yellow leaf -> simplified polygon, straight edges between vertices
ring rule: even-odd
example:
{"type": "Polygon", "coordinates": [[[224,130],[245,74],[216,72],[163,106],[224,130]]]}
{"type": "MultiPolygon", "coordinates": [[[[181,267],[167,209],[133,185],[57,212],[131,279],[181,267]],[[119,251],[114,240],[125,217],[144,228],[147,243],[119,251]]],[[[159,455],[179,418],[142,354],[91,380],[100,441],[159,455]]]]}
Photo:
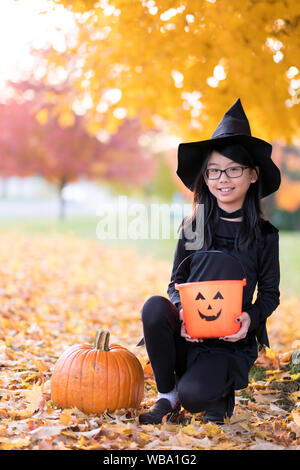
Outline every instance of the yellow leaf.
{"type": "Polygon", "coordinates": [[[223,433],[219,426],[211,423],[205,423],[207,424],[203,424],[202,426],[205,430],[208,435],[214,435],[218,434],[223,433]]]}
{"type": "Polygon", "coordinates": [[[68,447],[65,446],[62,441],[57,441],[57,444],[58,450],[68,450],[68,447]]]}
{"type": "Polygon", "coordinates": [[[300,410],[293,410],[291,414],[295,423],[296,423],[296,425],[300,427],[300,410]]]}
{"type": "Polygon", "coordinates": [[[63,425],[68,425],[71,420],[72,420],[72,416],[68,410],[64,410],[59,420],[59,423],[63,425]]]}
{"type": "Polygon", "coordinates": [[[289,395],[292,400],[296,401],[300,399],[300,390],[299,390],[295,392],[294,392],[289,395]]]}
{"type": "Polygon", "coordinates": [[[26,408],[26,409],[15,410],[17,409],[8,410],[8,415],[13,418],[27,418],[31,417],[33,413],[30,409],[26,408]]]}
{"type": "Polygon", "coordinates": [[[43,394],[42,396],[43,391],[42,386],[41,386],[37,384],[33,385],[32,389],[26,390],[23,392],[26,400],[30,403],[29,404],[26,409],[26,411],[30,413],[31,411],[31,414],[38,410],[40,406],[43,399],[43,394]]]}
{"type": "Polygon", "coordinates": [[[140,438],[144,440],[150,440],[150,436],[143,432],[140,432],[139,435],[140,438]]]}
{"type": "Polygon", "coordinates": [[[31,360],[35,365],[37,368],[39,372],[44,372],[49,370],[49,366],[44,362],[40,360],[36,360],[32,358],[31,359],[31,360]]]}
{"type": "Polygon", "coordinates": [[[3,450],[7,450],[18,449],[23,448],[30,445],[30,439],[26,438],[22,439],[17,439],[15,440],[7,438],[0,438],[0,449],[3,450]]]}
{"type": "Polygon", "coordinates": [[[84,446],[86,442],[86,438],[82,435],[81,434],[80,438],[77,443],[78,446],[84,446]]]}
{"type": "Polygon", "coordinates": [[[265,355],[271,359],[274,359],[278,357],[278,351],[275,351],[270,348],[266,347],[265,355]]]}
{"type": "Polygon", "coordinates": [[[182,429],[182,431],[185,435],[186,434],[193,436],[201,434],[200,433],[199,429],[197,429],[194,425],[190,424],[186,426],[182,429]]]}

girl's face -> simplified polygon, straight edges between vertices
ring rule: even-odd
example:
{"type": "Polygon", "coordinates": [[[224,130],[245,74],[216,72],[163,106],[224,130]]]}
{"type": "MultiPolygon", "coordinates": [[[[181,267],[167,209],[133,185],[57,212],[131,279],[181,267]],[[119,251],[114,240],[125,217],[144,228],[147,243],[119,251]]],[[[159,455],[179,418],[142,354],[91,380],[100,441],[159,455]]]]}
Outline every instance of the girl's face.
{"type": "MultiPolygon", "coordinates": [[[[222,172],[219,179],[208,179],[205,171],[204,175],[204,179],[210,191],[216,198],[219,207],[228,212],[236,211],[242,207],[246,194],[250,185],[251,184],[257,181],[258,177],[254,169],[246,168],[239,177],[233,177],[227,176],[225,172],[222,172]]],[[[236,162],[214,150],[213,150],[208,161],[206,170],[211,169],[218,169],[223,170],[231,168],[235,168],[235,170],[231,170],[232,174],[241,171],[236,168],[239,167],[245,167],[247,166],[236,162]]],[[[257,166],[256,169],[259,171],[257,166]]]]}

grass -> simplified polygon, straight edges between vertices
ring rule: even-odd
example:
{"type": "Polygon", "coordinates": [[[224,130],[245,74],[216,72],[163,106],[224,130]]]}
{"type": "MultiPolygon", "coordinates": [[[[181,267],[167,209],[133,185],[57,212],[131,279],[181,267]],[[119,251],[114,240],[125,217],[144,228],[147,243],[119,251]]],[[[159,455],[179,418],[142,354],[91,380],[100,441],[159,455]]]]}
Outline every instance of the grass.
{"type": "MultiPolygon", "coordinates": [[[[54,234],[71,234],[79,237],[97,239],[97,225],[100,218],[89,216],[71,216],[63,220],[49,217],[41,218],[17,218],[19,219],[5,218],[1,219],[0,231],[14,230],[19,233],[40,233],[49,235],[54,234]]],[[[292,294],[300,294],[300,232],[288,232],[280,231],[280,245],[281,289],[292,294]]],[[[130,239],[121,240],[117,239],[99,240],[101,242],[117,248],[125,248],[130,247],[136,250],[141,254],[146,253],[158,258],[166,260],[172,264],[177,240],[177,236],[174,229],[171,232],[171,237],[167,239],[155,239],[151,238],[134,240],[130,239]]]]}
{"type": "Polygon", "coordinates": [[[129,238],[123,240],[110,238],[104,240],[97,237],[97,228],[100,217],[86,216],[69,216],[64,220],[60,220],[52,217],[42,218],[35,217],[30,219],[28,218],[17,218],[19,219],[5,218],[1,219],[0,231],[14,230],[21,233],[40,233],[49,235],[54,234],[71,234],[85,238],[99,239],[100,243],[106,243],[111,246],[122,247],[130,247],[135,249],[141,254],[146,252],[161,259],[169,260],[173,258],[173,254],[176,244],[176,233],[174,236],[174,230],[171,231],[171,238],[163,239],[155,239],[151,238],[134,240],[129,238]]]}
{"type": "Polygon", "coordinates": [[[281,284],[280,283],[281,288],[288,292],[292,294],[295,293],[300,294],[300,232],[288,232],[282,231],[279,238],[280,260],[281,284]]]}

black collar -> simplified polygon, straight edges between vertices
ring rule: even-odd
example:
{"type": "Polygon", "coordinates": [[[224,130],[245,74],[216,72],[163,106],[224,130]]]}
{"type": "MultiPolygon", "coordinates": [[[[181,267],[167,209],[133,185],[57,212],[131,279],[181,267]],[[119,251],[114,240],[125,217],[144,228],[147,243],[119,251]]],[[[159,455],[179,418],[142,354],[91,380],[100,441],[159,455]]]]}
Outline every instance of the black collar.
{"type": "Polygon", "coordinates": [[[219,213],[220,217],[222,217],[232,219],[240,217],[243,215],[243,209],[241,208],[233,212],[227,212],[219,207],[219,213]]]}

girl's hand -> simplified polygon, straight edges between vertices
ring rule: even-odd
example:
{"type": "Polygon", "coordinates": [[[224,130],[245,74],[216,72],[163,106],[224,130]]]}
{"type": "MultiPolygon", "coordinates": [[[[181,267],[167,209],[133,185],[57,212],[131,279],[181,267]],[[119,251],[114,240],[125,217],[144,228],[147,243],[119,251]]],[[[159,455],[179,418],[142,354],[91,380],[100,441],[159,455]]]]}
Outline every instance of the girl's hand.
{"type": "Polygon", "coordinates": [[[235,342],[237,341],[245,338],[247,334],[251,321],[249,314],[246,312],[242,312],[242,314],[235,320],[241,323],[241,327],[239,331],[235,334],[220,338],[218,339],[230,342],[235,342]]]}
{"type": "Polygon", "coordinates": [[[181,336],[185,338],[187,341],[194,342],[203,342],[203,339],[197,338],[192,338],[187,334],[183,317],[183,310],[182,308],[179,312],[180,319],[182,323],[181,324],[181,336]]]}

